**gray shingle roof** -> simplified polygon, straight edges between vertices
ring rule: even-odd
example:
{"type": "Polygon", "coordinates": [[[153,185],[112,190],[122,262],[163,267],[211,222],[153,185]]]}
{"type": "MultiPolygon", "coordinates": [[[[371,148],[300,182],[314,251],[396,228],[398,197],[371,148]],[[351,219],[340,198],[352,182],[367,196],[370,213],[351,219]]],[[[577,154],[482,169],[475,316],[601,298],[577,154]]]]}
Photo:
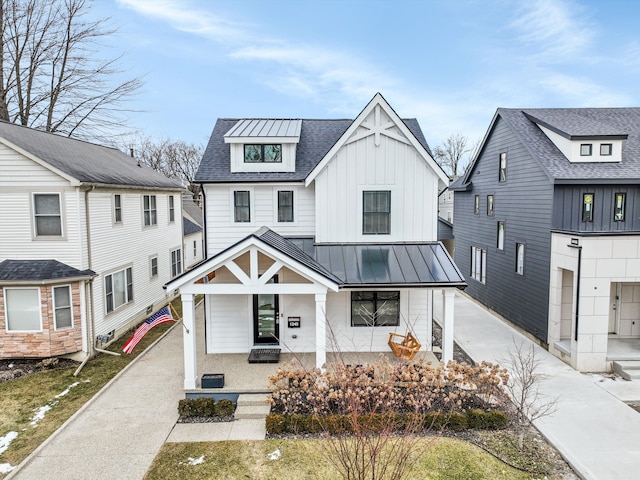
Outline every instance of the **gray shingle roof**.
{"type": "MultiPolygon", "coordinates": [[[[224,142],[224,135],[242,119],[217,119],[217,121],[195,177],[195,181],[205,183],[228,182],[303,181],[354,121],[346,119],[325,120],[303,119],[300,134],[300,139],[296,151],[296,172],[242,172],[230,173],[230,145],[224,142]]],[[[404,119],[405,124],[424,148],[431,154],[430,149],[416,119],[404,119]]]]}
{"type": "Polygon", "coordinates": [[[183,233],[185,236],[200,232],[204,229],[187,218],[187,217],[183,216],[183,233]]]}
{"type": "Polygon", "coordinates": [[[84,270],[82,271],[53,259],[45,260],[14,260],[8,259],[0,262],[0,284],[35,282],[40,282],[69,279],[74,278],[89,278],[97,274],[90,270],[84,270]]]}
{"type": "Polygon", "coordinates": [[[168,178],[156,171],[143,165],[139,166],[137,160],[116,149],[29,128],[5,122],[0,122],[0,137],[28,152],[61,171],[83,183],[122,186],[131,186],[164,189],[181,190],[181,184],[176,180],[168,178]]]}
{"type": "Polygon", "coordinates": [[[577,108],[555,109],[513,109],[499,108],[496,114],[508,124],[531,154],[539,163],[552,181],[559,183],[585,180],[591,182],[637,182],[640,178],[640,108],[577,108]],[[622,161],[615,163],[571,163],[533,121],[531,117],[544,119],[546,123],[553,122],[557,129],[565,129],[566,133],[572,135],[584,135],[588,132],[590,136],[619,135],[628,135],[627,139],[622,141],[622,161]],[[595,129],[597,125],[602,125],[602,130],[595,129]]]}

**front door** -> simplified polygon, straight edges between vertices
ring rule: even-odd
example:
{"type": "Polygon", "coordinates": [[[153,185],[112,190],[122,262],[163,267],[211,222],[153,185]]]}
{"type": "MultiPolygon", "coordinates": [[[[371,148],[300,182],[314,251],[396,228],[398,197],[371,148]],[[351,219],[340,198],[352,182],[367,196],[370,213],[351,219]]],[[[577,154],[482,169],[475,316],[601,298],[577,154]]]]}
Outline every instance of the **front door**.
{"type": "MultiPolygon", "coordinates": [[[[258,345],[273,344],[279,344],[279,300],[278,295],[270,294],[259,294],[254,296],[254,344],[258,345]]],[[[275,276],[267,283],[278,283],[277,275],[275,276]]]]}

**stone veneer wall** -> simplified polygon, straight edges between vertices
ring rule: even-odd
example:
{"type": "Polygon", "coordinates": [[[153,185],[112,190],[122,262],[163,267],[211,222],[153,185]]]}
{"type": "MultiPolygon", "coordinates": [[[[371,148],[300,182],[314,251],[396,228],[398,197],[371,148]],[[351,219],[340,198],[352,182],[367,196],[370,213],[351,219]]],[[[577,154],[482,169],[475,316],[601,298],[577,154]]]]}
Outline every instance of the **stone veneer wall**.
{"type": "Polygon", "coordinates": [[[73,318],[73,327],[57,330],[54,326],[53,293],[53,285],[46,285],[40,286],[42,330],[35,332],[7,332],[4,303],[4,291],[0,287],[0,358],[43,358],[79,352],[82,348],[82,311],[79,282],[71,283],[73,318]]]}

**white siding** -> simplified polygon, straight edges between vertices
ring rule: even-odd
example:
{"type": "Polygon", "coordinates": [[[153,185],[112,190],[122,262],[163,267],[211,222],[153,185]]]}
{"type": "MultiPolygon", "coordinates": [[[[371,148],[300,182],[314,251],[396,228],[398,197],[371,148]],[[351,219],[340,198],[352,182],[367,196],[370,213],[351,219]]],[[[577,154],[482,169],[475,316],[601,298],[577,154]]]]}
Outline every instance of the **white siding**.
{"type": "Polygon", "coordinates": [[[210,257],[254,232],[264,225],[284,236],[314,236],[315,216],[314,190],[313,186],[305,188],[303,184],[289,184],[262,184],[204,185],[206,202],[207,253],[210,257]],[[294,190],[294,222],[288,223],[277,223],[277,190],[294,190]],[[246,190],[250,191],[251,217],[251,222],[243,223],[234,223],[233,192],[237,190],[246,190]]]}
{"type": "Polygon", "coordinates": [[[43,187],[49,188],[54,186],[62,188],[69,185],[69,181],[61,177],[57,174],[19,153],[0,143],[0,187],[4,192],[6,188],[18,187],[22,189],[37,189],[43,187]]]}
{"type": "Polygon", "coordinates": [[[203,253],[203,235],[202,230],[184,237],[183,249],[184,253],[185,265],[187,269],[204,258],[203,253]],[[195,251],[194,248],[194,241],[195,243],[195,251]]]}
{"type": "Polygon", "coordinates": [[[316,178],[316,241],[321,242],[360,242],[435,241],[437,237],[437,211],[438,177],[413,147],[384,135],[380,135],[380,146],[375,146],[375,137],[371,135],[343,147],[316,178]],[[362,235],[362,201],[363,191],[391,190],[391,235],[362,235]]]}

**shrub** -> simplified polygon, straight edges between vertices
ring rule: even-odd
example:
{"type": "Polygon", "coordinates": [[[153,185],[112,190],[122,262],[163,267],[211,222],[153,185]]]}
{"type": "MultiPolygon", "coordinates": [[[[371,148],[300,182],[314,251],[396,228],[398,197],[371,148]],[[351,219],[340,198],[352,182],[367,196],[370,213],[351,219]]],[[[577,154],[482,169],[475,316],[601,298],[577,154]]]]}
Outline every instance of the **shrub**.
{"type": "Polygon", "coordinates": [[[294,434],[303,433],[307,431],[307,416],[300,414],[292,414],[285,417],[286,429],[289,432],[294,434]]]}
{"type": "Polygon", "coordinates": [[[215,416],[222,417],[227,417],[233,415],[237,406],[231,400],[227,399],[220,399],[215,405],[214,412],[215,416]]]}
{"type": "Polygon", "coordinates": [[[494,410],[496,409],[485,412],[486,424],[485,428],[494,430],[506,428],[509,424],[509,419],[506,413],[500,410],[494,410]]]}
{"type": "Polygon", "coordinates": [[[179,400],[178,412],[181,417],[200,417],[213,416],[215,409],[215,399],[206,397],[201,397],[197,398],[190,398],[179,400]]]}
{"type": "Polygon", "coordinates": [[[286,425],[284,416],[280,414],[275,414],[271,413],[266,417],[265,422],[266,432],[270,434],[280,434],[285,432],[285,427],[286,425]]]}

